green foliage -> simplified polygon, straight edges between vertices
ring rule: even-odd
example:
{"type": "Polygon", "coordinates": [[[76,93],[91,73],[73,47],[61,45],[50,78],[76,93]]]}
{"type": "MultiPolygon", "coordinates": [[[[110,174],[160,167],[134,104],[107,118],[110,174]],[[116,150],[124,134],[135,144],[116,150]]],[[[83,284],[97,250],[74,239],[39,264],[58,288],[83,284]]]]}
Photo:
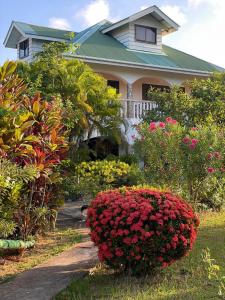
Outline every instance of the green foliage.
{"type": "Polygon", "coordinates": [[[54,169],[60,162],[64,156],[67,150],[67,134],[62,122],[63,111],[61,101],[57,98],[47,101],[42,99],[38,93],[32,97],[25,96],[26,87],[15,73],[16,64],[12,62],[6,62],[0,70],[0,109],[1,113],[0,128],[0,157],[5,158],[23,168],[26,166],[38,170],[38,175],[33,182],[24,181],[23,188],[23,193],[20,193],[20,181],[14,188],[11,197],[12,202],[14,198],[19,199],[17,207],[12,207],[13,220],[16,224],[17,230],[17,234],[24,239],[29,235],[37,233],[44,228],[46,224],[50,222],[52,215],[62,202],[61,195],[57,187],[60,180],[59,175],[54,169]]]}
{"type": "Polygon", "coordinates": [[[129,165],[123,162],[117,161],[112,161],[102,160],[104,161],[83,162],[75,167],[73,171],[70,171],[70,175],[66,177],[63,183],[64,188],[67,192],[69,197],[77,198],[83,197],[88,200],[94,197],[98,192],[112,188],[119,187],[127,185],[129,186],[137,184],[141,182],[141,173],[136,165],[129,165]]]}
{"type": "Polygon", "coordinates": [[[30,166],[22,168],[16,165],[5,159],[0,159],[0,238],[5,238],[12,235],[17,225],[14,218],[14,214],[20,205],[21,198],[24,191],[25,193],[25,185],[34,180],[38,173],[34,166],[30,166]]]}
{"type": "Polygon", "coordinates": [[[202,251],[202,259],[205,266],[205,270],[207,274],[209,280],[217,289],[218,290],[217,295],[222,299],[224,299],[225,295],[225,276],[221,275],[220,269],[221,269],[219,265],[217,263],[216,265],[215,259],[213,259],[211,258],[211,254],[209,248],[208,248],[202,251]]]}
{"type": "Polygon", "coordinates": [[[43,51],[39,53],[35,61],[29,64],[23,63],[18,64],[17,72],[25,81],[28,85],[30,94],[37,90],[40,91],[44,98],[48,99],[53,96],[60,96],[63,102],[66,112],[64,119],[64,123],[70,131],[71,158],[83,139],[89,139],[94,131],[97,129],[100,135],[110,137],[119,142],[121,141],[121,134],[120,127],[122,120],[120,114],[121,104],[115,89],[108,87],[105,79],[96,73],[87,65],[82,62],[75,59],[66,60],[62,54],[66,52],[71,52],[70,47],[72,46],[64,43],[51,43],[44,46],[43,51]]]}
{"type": "Polygon", "coordinates": [[[152,121],[164,120],[166,117],[170,116],[178,121],[182,124],[190,127],[199,124],[210,124],[215,123],[219,125],[225,124],[225,83],[225,73],[216,73],[209,78],[200,80],[195,80],[188,83],[188,87],[191,91],[190,94],[185,93],[177,86],[172,87],[170,91],[165,91],[161,92],[156,90],[150,90],[149,93],[151,97],[157,103],[157,107],[151,111],[145,116],[145,120],[149,122],[152,121]]]}
{"type": "Polygon", "coordinates": [[[148,183],[152,185],[166,186],[175,191],[181,194],[195,205],[200,207],[205,206],[216,209],[220,208],[224,203],[224,130],[215,126],[202,126],[190,129],[181,125],[171,118],[167,118],[166,124],[162,122],[158,123],[152,122],[150,125],[145,123],[139,127],[140,138],[135,141],[135,150],[143,160],[145,165],[144,169],[145,177],[148,183]]]}

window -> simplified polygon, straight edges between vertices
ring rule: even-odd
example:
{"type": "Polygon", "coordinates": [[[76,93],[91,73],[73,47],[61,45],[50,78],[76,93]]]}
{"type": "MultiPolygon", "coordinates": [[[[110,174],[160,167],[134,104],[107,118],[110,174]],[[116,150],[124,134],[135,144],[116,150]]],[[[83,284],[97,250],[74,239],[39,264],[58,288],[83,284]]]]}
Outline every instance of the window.
{"type": "Polygon", "coordinates": [[[116,89],[117,93],[119,93],[119,81],[113,80],[107,80],[107,85],[112,87],[116,89]]]}
{"type": "Polygon", "coordinates": [[[29,54],[29,41],[28,39],[20,43],[19,44],[19,58],[24,58],[28,56],[29,54]]]}
{"type": "Polygon", "coordinates": [[[147,84],[142,84],[142,99],[145,100],[152,100],[150,96],[148,94],[149,90],[152,89],[162,91],[168,91],[168,92],[170,91],[170,87],[168,86],[159,85],[147,84]]]}
{"type": "Polygon", "coordinates": [[[157,30],[156,28],[142,26],[140,25],[135,25],[135,37],[136,41],[144,42],[147,43],[156,44],[157,30]]]}

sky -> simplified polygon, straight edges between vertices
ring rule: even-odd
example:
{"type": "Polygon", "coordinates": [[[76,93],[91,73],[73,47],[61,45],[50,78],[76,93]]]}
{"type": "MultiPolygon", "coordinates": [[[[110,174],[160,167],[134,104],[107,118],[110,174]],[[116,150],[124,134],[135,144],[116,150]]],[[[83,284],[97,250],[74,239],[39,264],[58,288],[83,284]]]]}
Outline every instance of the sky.
{"type": "Polygon", "coordinates": [[[3,46],[3,42],[12,20],[26,22],[31,24],[47,26],[63,29],[70,29],[77,32],[104,19],[108,19],[114,22],[128,16],[152,5],[156,5],[160,8],[170,17],[181,26],[178,31],[163,38],[163,43],[208,61],[225,68],[225,37],[224,33],[225,25],[225,0],[62,0],[0,0],[0,65],[7,59],[16,59],[16,49],[8,49],[3,46]]]}

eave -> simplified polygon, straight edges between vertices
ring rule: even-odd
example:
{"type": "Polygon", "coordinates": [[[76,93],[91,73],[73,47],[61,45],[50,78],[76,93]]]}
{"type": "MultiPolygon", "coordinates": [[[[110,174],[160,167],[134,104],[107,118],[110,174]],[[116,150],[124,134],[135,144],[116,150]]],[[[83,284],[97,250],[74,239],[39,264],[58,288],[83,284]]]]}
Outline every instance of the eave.
{"type": "Polygon", "coordinates": [[[174,68],[172,67],[158,66],[147,64],[138,63],[121,61],[119,60],[114,60],[103,58],[98,58],[86,56],[70,54],[65,54],[65,57],[72,58],[77,58],[82,60],[87,63],[92,63],[104,65],[109,65],[125,67],[136,69],[142,69],[154,71],[170,72],[171,73],[182,74],[196,76],[208,77],[213,74],[213,72],[196,70],[188,69],[174,68]]]}

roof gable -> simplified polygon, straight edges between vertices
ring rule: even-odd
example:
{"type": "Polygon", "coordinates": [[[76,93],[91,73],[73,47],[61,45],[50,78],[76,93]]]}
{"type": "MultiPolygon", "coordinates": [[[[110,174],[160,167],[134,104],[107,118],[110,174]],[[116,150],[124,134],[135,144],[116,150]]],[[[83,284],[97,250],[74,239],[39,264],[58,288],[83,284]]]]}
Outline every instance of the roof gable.
{"type": "Polygon", "coordinates": [[[162,33],[165,35],[171,32],[177,31],[179,27],[179,25],[164,13],[156,6],[152,6],[145,9],[126,18],[110,25],[101,32],[106,33],[107,33],[120,27],[124,25],[142,18],[148,15],[150,15],[154,18],[160,23],[162,24],[162,33]]]}
{"type": "Polygon", "coordinates": [[[56,29],[43,26],[40,26],[29,24],[22,22],[13,21],[10,27],[4,42],[5,47],[14,48],[16,48],[16,44],[17,44],[21,37],[34,37],[38,39],[42,39],[53,40],[57,41],[70,40],[70,36],[72,32],[72,31],[56,29]],[[19,34],[15,33],[18,32],[19,34]]]}

